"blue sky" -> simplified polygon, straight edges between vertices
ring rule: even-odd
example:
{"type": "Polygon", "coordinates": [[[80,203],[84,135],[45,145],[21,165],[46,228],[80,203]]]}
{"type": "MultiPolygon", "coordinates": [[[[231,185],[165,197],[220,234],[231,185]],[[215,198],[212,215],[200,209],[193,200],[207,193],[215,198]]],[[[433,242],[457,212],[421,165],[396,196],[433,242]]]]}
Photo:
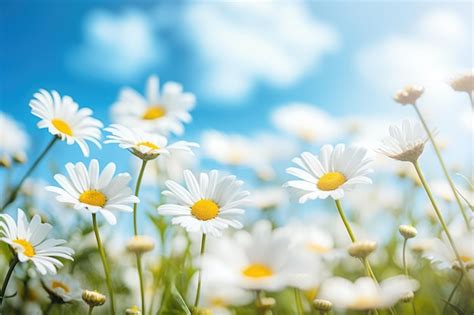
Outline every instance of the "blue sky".
{"type": "MultiPolygon", "coordinates": [[[[37,119],[29,113],[28,101],[39,88],[53,89],[72,96],[79,104],[92,108],[99,119],[109,124],[108,108],[115,100],[121,87],[130,86],[142,91],[148,74],[158,74],[162,81],[174,80],[182,83],[187,90],[196,94],[198,102],[193,114],[194,122],[187,127],[186,138],[198,140],[201,132],[210,129],[247,134],[273,130],[269,115],[275,107],[294,101],[306,102],[322,108],[336,116],[356,115],[401,117],[413,113],[395,106],[391,98],[393,91],[407,83],[421,83],[433,88],[433,93],[427,92],[427,99],[440,101],[436,111],[439,125],[443,125],[443,112],[449,109],[437,93],[441,78],[472,67],[472,5],[468,2],[388,2],[358,1],[277,3],[258,10],[248,3],[239,5],[213,2],[184,2],[86,1],[13,1],[3,0],[0,12],[2,48],[0,54],[0,109],[22,123],[33,138],[30,154],[35,157],[48,140],[47,131],[35,129],[37,119]]],[[[67,150],[65,146],[54,148],[64,161],[78,157],[79,149],[67,150]]],[[[106,159],[118,151],[107,145],[104,151],[92,150],[93,156],[106,159]]],[[[452,102],[461,103],[465,98],[455,96],[452,102]]]]}

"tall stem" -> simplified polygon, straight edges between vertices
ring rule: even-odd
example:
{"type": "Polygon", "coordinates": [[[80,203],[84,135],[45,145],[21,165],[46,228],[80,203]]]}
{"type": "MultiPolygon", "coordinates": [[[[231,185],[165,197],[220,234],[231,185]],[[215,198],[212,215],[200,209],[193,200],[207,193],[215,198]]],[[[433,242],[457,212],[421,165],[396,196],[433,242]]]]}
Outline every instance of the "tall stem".
{"type": "Polygon", "coordinates": [[[111,314],[115,315],[115,306],[114,293],[112,283],[110,276],[110,272],[107,260],[105,253],[100,236],[98,226],[97,224],[96,213],[92,214],[93,223],[93,227],[97,243],[98,248],[102,262],[105,274],[106,282],[110,298],[110,302],[111,314]]]}
{"type": "Polygon", "coordinates": [[[54,144],[59,138],[55,136],[54,136],[47,146],[42,152],[40,155],[33,163],[27,171],[20,181],[15,187],[10,194],[9,197],[1,207],[1,211],[2,211],[15,200],[20,189],[25,180],[27,179],[36,168],[44,157],[54,144]]]}
{"type": "Polygon", "coordinates": [[[299,290],[296,288],[294,288],[295,304],[296,304],[297,314],[302,315],[304,315],[304,312],[301,297],[299,290]]]}
{"type": "Polygon", "coordinates": [[[3,301],[5,297],[7,286],[12,275],[15,267],[19,261],[16,254],[10,264],[10,266],[8,270],[2,286],[2,288],[0,292],[0,313],[1,313],[3,302],[3,301]]]}
{"type": "Polygon", "coordinates": [[[469,97],[472,109],[474,109],[474,101],[473,97],[472,92],[467,92],[467,93],[469,97]]]}
{"type": "Polygon", "coordinates": [[[446,235],[455,255],[459,262],[463,273],[466,273],[466,271],[463,260],[461,258],[456,247],[447,225],[442,215],[442,214],[437,205],[430,189],[428,185],[417,160],[413,164],[415,168],[419,178],[425,190],[434,210],[441,225],[446,235]]]}
{"type": "Polygon", "coordinates": [[[444,174],[448,182],[462,215],[468,230],[472,229],[471,228],[468,217],[465,211],[464,206],[457,190],[450,176],[446,166],[439,149],[436,143],[432,133],[430,130],[417,105],[413,105],[420,120],[432,144],[437,157],[442,168],[444,174]]]}
{"type": "Polygon", "coordinates": [[[141,256],[138,252],[136,255],[137,265],[138,274],[139,278],[140,290],[141,296],[142,314],[146,314],[146,308],[144,290],[144,284],[142,270],[141,256]]]}
{"type": "Polygon", "coordinates": [[[93,306],[89,306],[88,313],[88,315],[92,315],[92,312],[94,307],[93,306]]]}
{"type": "Polygon", "coordinates": [[[404,271],[406,276],[408,276],[408,268],[406,260],[406,252],[407,240],[405,237],[403,244],[403,248],[402,255],[404,271]]]}
{"type": "MultiPolygon", "coordinates": [[[[138,198],[139,193],[142,179],[144,174],[144,172],[147,162],[146,160],[142,160],[141,168],[139,173],[135,189],[135,196],[138,198]]],[[[137,209],[138,205],[136,202],[133,207],[133,216],[134,234],[135,236],[138,235],[137,213],[137,209]]]]}
{"type": "Polygon", "coordinates": [[[450,305],[452,298],[453,298],[456,291],[460,285],[464,276],[464,273],[461,272],[459,277],[455,285],[448,298],[447,303],[445,303],[445,305],[443,309],[443,314],[445,314],[448,306],[449,303],[450,305]]]}
{"type": "MultiPolygon", "coordinates": [[[[202,265],[200,269],[199,268],[198,279],[198,283],[196,295],[194,303],[194,308],[196,308],[198,307],[200,295],[202,278],[202,265]]],[[[201,244],[200,257],[202,258],[203,255],[205,250],[206,236],[207,235],[203,233],[202,236],[201,244]]]]}

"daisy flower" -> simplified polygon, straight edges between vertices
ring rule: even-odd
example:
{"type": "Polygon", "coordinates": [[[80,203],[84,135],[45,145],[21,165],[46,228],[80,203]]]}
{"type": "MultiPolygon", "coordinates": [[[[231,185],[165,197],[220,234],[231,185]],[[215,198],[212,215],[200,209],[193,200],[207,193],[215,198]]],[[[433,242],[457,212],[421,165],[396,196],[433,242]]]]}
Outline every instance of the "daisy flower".
{"type": "Polygon", "coordinates": [[[319,157],[307,152],[302,153],[300,157],[297,157],[291,160],[301,168],[291,167],[286,170],[288,174],[296,176],[300,180],[291,180],[284,185],[300,191],[302,195],[299,199],[300,204],[306,202],[308,199],[313,200],[319,198],[324,199],[329,196],[336,200],[340,199],[344,197],[345,192],[350,191],[356,184],[369,184],[373,182],[367,176],[372,170],[368,167],[373,160],[368,157],[366,148],[355,146],[351,146],[346,148],[344,144],[339,144],[334,147],[331,145],[324,145],[321,150],[319,157]]]}
{"type": "Polygon", "coordinates": [[[101,149],[100,139],[101,135],[100,128],[104,127],[100,121],[91,117],[93,111],[88,108],[83,108],[79,109],[79,105],[69,96],[61,96],[55,91],[49,92],[41,88],[39,93],[35,93],[33,98],[29,104],[32,109],[32,114],[42,120],[37,124],[40,129],[47,128],[50,133],[65,141],[70,145],[74,143],[78,144],[84,156],[89,157],[89,148],[86,140],[93,142],[101,149]]]}
{"type": "Polygon", "coordinates": [[[474,69],[451,79],[450,84],[450,85],[454,91],[463,92],[470,94],[474,91],[474,69]]]}
{"type": "Polygon", "coordinates": [[[23,210],[18,209],[17,218],[17,223],[13,218],[7,214],[0,214],[0,240],[9,245],[16,254],[20,262],[24,262],[31,261],[37,270],[43,275],[49,273],[55,274],[58,267],[64,266],[58,258],[63,258],[73,260],[72,256],[74,251],[67,247],[61,245],[67,241],[56,239],[45,239],[52,228],[51,224],[41,223],[40,215],[35,215],[29,223],[23,210]]]}
{"type": "Polygon", "coordinates": [[[237,229],[242,228],[242,224],[237,218],[246,211],[241,208],[247,201],[248,191],[242,191],[241,188],[243,181],[237,180],[235,176],[225,176],[214,170],[207,173],[201,173],[198,180],[191,171],[185,170],[183,174],[186,188],[175,182],[170,180],[164,182],[167,189],[161,193],[176,203],[163,204],[158,208],[158,212],[162,215],[169,215],[174,216],[171,223],[180,225],[190,232],[200,231],[204,234],[208,233],[214,236],[220,236],[222,230],[230,226],[237,229]]]}
{"type": "Polygon", "coordinates": [[[2,132],[0,132],[0,158],[2,163],[6,165],[10,165],[12,159],[15,159],[15,157],[19,156],[23,157],[29,145],[29,137],[22,126],[17,123],[14,119],[4,113],[0,112],[0,126],[2,126],[2,132]]]}
{"type": "Polygon", "coordinates": [[[120,94],[119,99],[112,107],[111,111],[115,121],[118,123],[132,127],[139,127],[149,131],[153,131],[167,136],[170,132],[179,135],[184,132],[183,123],[188,123],[192,120],[189,111],[195,106],[195,98],[193,94],[183,92],[183,88],[180,84],[173,82],[168,82],[164,84],[162,92],[160,93],[158,76],[150,76],[147,82],[145,97],[141,95],[133,89],[127,88],[123,89],[120,94]]]}
{"type": "Polygon", "coordinates": [[[116,167],[114,163],[109,163],[100,174],[99,169],[99,164],[97,160],[93,159],[90,163],[88,168],[81,162],[75,164],[71,163],[66,164],[66,168],[69,178],[61,174],[57,174],[53,177],[61,187],[49,186],[46,189],[57,194],[56,200],[73,206],[75,210],[80,210],[84,209],[92,213],[101,213],[105,218],[109,224],[116,225],[116,218],[111,211],[118,211],[133,212],[131,204],[140,202],[138,198],[132,194],[132,190],[128,185],[132,177],[127,173],[122,173],[118,174],[114,177],[116,167]]]}
{"type": "Polygon", "coordinates": [[[423,94],[424,90],[424,88],[420,86],[416,86],[408,85],[406,87],[402,89],[397,91],[393,97],[396,102],[402,105],[406,105],[408,104],[415,105],[418,98],[423,94]]]}
{"type": "Polygon", "coordinates": [[[405,119],[398,125],[390,125],[389,130],[390,136],[382,140],[382,141],[378,149],[379,152],[391,158],[396,160],[413,162],[417,161],[424,149],[425,144],[429,138],[421,123],[405,119]]]}
{"type": "Polygon", "coordinates": [[[378,284],[373,279],[366,277],[360,278],[353,282],[343,278],[337,277],[329,279],[323,283],[318,297],[329,301],[333,303],[334,307],[341,309],[364,310],[382,309],[391,307],[399,301],[405,295],[418,289],[418,282],[403,276],[396,276],[385,280],[378,284]]]}
{"type": "MultiPolygon", "coordinates": [[[[442,239],[435,238],[432,242],[432,246],[424,252],[424,257],[430,260],[435,265],[442,269],[451,268],[454,264],[459,264],[459,260],[453,251],[447,239],[446,235],[443,232],[442,239]]],[[[460,234],[453,234],[453,240],[462,261],[467,269],[469,267],[474,267],[474,231],[470,230],[460,234]]]]}
{"type": "Polygon", "coordinates": [[[192,154],[191,147],[199,147],[198,143],[181,141],[168,145],[168,141],[166,137],[158,134],[149,133],[139,128],[130,128],[117,124],[113,124],[109,127],[103,130],[110,132],[111,134],[107,136],[108,140],[104,141],[104,143],[117,143],[120,148],[127,149],[142,160],[153,160],[161,154],[169,155],[171,151],[184,151],[192,154]]]}
{"type": "Polygon", "coordinates": [[[48,293],[52,301],[56,303],[68,303],[81,300],[82,290],[80,286],[80,283],[69,275],[61,275],[57,274],[55,275],[49,275],[42,278],[41,281],[44,288],[48,293]]]}

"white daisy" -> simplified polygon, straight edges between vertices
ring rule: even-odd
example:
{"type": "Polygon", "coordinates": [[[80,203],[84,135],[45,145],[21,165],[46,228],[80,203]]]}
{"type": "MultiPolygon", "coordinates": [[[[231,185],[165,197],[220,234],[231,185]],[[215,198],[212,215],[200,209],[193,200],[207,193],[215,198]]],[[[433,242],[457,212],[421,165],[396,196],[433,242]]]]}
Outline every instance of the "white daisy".
{"type": "MultiPolygon", "coordinates": [[[[424,256],[428,259],[435,265],[441,269],[450,268],[455,264],[458,264],[459,262],[448,241],[448,240],[443,232],[442,239],[432,239],[432,246],[424,252],[424,256]]],[[[457,234],[453,235],[453,240],[461,259],[466,267],[470,266],[474,266],[474,231],[465,231],[461,234],[457,234]]]]}
{"type": "MultiPolygon", "coordinates": [[[[215,241],[211,243],[203,260],[203,266],[215,264],[216,267],[211,269],[223,268],[227,274],[232,276],[234,282],[243,289],[254,290],[279,291],[292,283],[295,276],[308,269],[308,264],[311,260],[299,259],[302,257],[290,247],[291,239],[282,234],[274,233],[270,221],[259,221],[254,226],[250,233],[246,231],[239,231],[232,237],[226,237],[215,241]]],[[[203,269],[203,275],[213,270],[207,271],[203,269]]]]}
{"type": "Polygon", "coordinates": [[[7,214],[0,214],[0,240],[8,244],[16,254],[20,262],[24,262],[31,261],[39,272],[43,275],[49,273],[55,274],[58,267],[64,266],[58,258],[63,258],[73,260],[72,256],[74,251],[66,246],[59,246],[67,242],[59,239],[45,239],[52,228],[51,224],[41,223],[40,215],[35,215],[29,223],[26,216],[22,209],[18,209],[17,222],[15,222],[13,218],[7,214]]]}
{"type": "Polygon", "coordinates": [[[194,106],[195,102],[195,98],[193,94],[183,92],[183,88],[180,84],[173,82],[164,83],[163,90],[160,95],[158,76],[150,76],[147,82],[146,91],[146,96],[141,95],[133,89],[127,88],[123,89],[120,94],[119,99],[112,107],[112,114],[116,122],[131,127],[139,127],[149,131],[154,131],[167,136],[170,132],[179,135],[184,132],[183,123],[188,123],[192,120],[189,112],[194,106]]]}
{"type": "Polygon", "coordinates": [[[329,196],[336,200],[344,197],[344,192],[351,190],[356,184],[369,184],[373,182],[367,176],[372,170],[368,167],[373,160],[368,157],[366,148],[355,146],[351,146],[346,148],[344,144],[339,144],[334,147],[331,145],[324,145],[321,150],[319,157],[307,152],[302,153],[301,157],[297,157],[291,160],[301,168],[291,167],[286,170],[288,174],[294,175],[300,179],[287,182],[285,185],[301,191],[302,196],[298,199],[300,203],[319,198],[324,199],[329,196]]]}
{"type": "Polygon", "coordinates": [[[461,92],[472,93],[474,90],[474,68],[470,71],[468,71],[455,77],[451,79],[450,84],[453,90],[461,92]]]}
{"type": "Polygon", "coordinates": [[[50,296],[53,302],[58,303],[68,303],[81,300],[82,290],[79,281],[66,274],[66,275],[57,274],[55,275],[49,275],[42,278],[41,281],[44,288],[50,296]]]}
{"type": "Polygon", "coordinates": [[[311,143],[329,141],[337,138],[340,134],[341,129],[337,121],[327,113],[314,105],[303,103],[291,103],[291,104],[278,108],[272,113],[272,120],[274,125],[279,129],[289,134],[311,143]]]}
{"type": "Polygon", "coordinates": [[[115,143],[119,144],[119,147],[130,150],[133,154],[142,159],[147,160],[154,159],[161,154],[165,154],[169,155],[171,151],[184,151],[192,154],[191,147],[200,147],[197,143],[183,141],[179,141],[170,145],[167,145],[168,141],[167,138],[158,134],[149,133],[139,128],[129,128],[118,124],[114,124],[109,127],[104,129],[112,134],[107,136],[108,140],[104,141],[104,143],[115,143]]]}
{"type": "Polygon", "coordinates": [[[403,105],[412,104],[410,105],[415,105],[418,98],[423,94],[424,90],[425,89],[421,86],[406,85],[403,89],[397,91],[393,97],[396,102],[403,105]]]}
{"type": "Polygon", "coordinates": [[[14,119],[4,113],[0,112],[0,125],[2,129],[2,132],[0,132],[0,159],[5,160],[4,163],[10,164],[12,159],[17,155],[24,156],[29,145],[29,137],[22,126],[17,123],[14,119]]]}
{"type": "Polygon", "coordinates": [[[100,139],[101,135],[100,128],[104,127],[100,121],[91,117],[93,111],[88,108],[83,108],[79,109],[79,105],[69,96],[60,96],[58,92],[54,91],[50,93],[46,90],[40,89],[39,93],[34,94],[35,98],[31,100],[29,104],[32,109],[32,114],[40,118],[42,120],[37,124],[39,128],[48,128],[49,132],[54,135],[65,141],[70,145],[76,142],[85,156],[89,157],[89,148],[86,140],[93,142],[101,149],[100,139]]]}
{"type": "Polygon", "coordinates": [[[375,283],[373,279],[366,277],[357,279],[354,283],[346,279],[338,277],[329,279],[323,283],[318,298],[326,299],[333,303],[334,307],[342,309],[365,310],[381,309],[388,308],[394,305],[404,296],[408,293],[417,290],[419,286],[416,280],[409,279],[404,276],[396,276],[385,280],[379,284],[375,283]]]}
{"type": "Polygon", "coordinates": [[[186,184],[186,188],[175,182],[170,180],[166,181],[165,185],[169,189],[161,193],[171,199],[172,203],[162,205],[158,208],[158,212],[162,215],[170,215],[174,216],[171,223],[180,225],[190,232],[199,231],[205,234],[209,233],[214,236],[220,236],[222,230],[230,226],[236,228],[241,228],[243,224],[236,219],[246,211],[240,207],[247,202],[246,198],[250,193],[240,190],[243,183],[234,176],[225,176],[214,170],[208,173],[201,173],[198,181],[191,171],[187,170],[184,173],[184,179],[186,184]]]}
{"type": "Polygon", "coordinates": [[[415,162],[424,150],[424,146],[429,138],[421,123],[405,119],[398,125],[390,125],[389,130],[390,136],[382,140],[378,150],[381,153],[393,159],[404,161],[415,162]]]}
{"type": "Polygon", "coordinates": [[[66,168],[69,178],[61,174],[57,174],[53,177],[61,187],[49,186],[46,189],[57,194],[56,200],[73,206],[77,210],[84,209],[92,213],[100,212],[111,225],[116,224],[116,218],[111,211],[118,211],[133,212],[131,204],[140,202],[138,198],[132,194],[132,190],[128,185],[132,177],[127,173],[119,173],[114,177],[116,167],[114,163],[109,163],[100,174],[98,160],[92,159],[88,168],[81,162],[75,164],[71,163],[66,164],[66,168]]]}

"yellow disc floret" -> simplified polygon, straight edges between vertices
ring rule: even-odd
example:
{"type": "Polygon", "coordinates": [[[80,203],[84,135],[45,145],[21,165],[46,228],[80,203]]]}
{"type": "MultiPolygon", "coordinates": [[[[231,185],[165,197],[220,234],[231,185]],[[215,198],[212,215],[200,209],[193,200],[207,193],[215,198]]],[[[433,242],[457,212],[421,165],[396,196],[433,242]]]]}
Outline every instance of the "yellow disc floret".
{"type": "Polygon", "coordinates": [[[206,221],[214,218],[218,215],[219,211],[219,207],[214,201],[207,199],[202,199],[198,201],[191,207],[191,214],[195,217],[200,220],[206,221]]]}
{"type": "Polygon", "coordinates": [[[346,178],[345,177],[342,173],[338,172],[330,172],[325,174],[319,179],[319,180],[317,184],[318,189],[322,190],[323,191],[329,191],[334,190],[338,188],[346,182],[346,178]]]}
{"type": "Polygon", "coordinates": [[[273,271],[267,266],[263,264],[259,263],[254,263],[247,266],[247,267],[242,270],[242,274],[246,276],[246,277],[255,278],[262,278],[269,277],[273,275],[273,271]]]}
{"type": "Polygon", "coordinates": [[[55,281],[52,281],[51,285],[53,289],[61,288],[65,293],[68,293],[70,290],[68,286],[63,283],[59,281],[53,280],[55,281]]]}
{"type": "Polygon", "coordinates": [[[155,106],[151,106],[147,108],[142,117],[143,119],[148,120],[154,120],[162,117],[165,116],[166,112],[165,108],[162,106],[159,105],[155,106]]]}
{"type": "Polygon", "coordinates": [[[107,197],[102,192],[95,190],[88,190],[84,192],[79,196],[79,201],[86,204],[95,206],[104,207],[107,201],[107,197]]]}
{"type": "Polygon", "coordinates": [[[160,148],[160,147],[151,142],[147,141],[143,141],[145,142],[140,142],[136,144],[136,147],[140,147],[143,146],[149,148],[151,150],[159,150],[160,148]]]}
{"type": "Polygon", "coordinates": [[[19,245],[23,248],[23,254],[28,257],[32,257],[36,254],[33,246],[30,242],[24,239],[15,239],[17,240],[13,240],[13,242],[19,245]]]}
{"type": "Polygon", "coordinates": [[[63,120],[58,118],[55,118],[51,120],[51,122],[56,129],[62,133],[66,134],[67,135],[72,136],[73,134],[72,130],[68,123],[63,120]]]}

